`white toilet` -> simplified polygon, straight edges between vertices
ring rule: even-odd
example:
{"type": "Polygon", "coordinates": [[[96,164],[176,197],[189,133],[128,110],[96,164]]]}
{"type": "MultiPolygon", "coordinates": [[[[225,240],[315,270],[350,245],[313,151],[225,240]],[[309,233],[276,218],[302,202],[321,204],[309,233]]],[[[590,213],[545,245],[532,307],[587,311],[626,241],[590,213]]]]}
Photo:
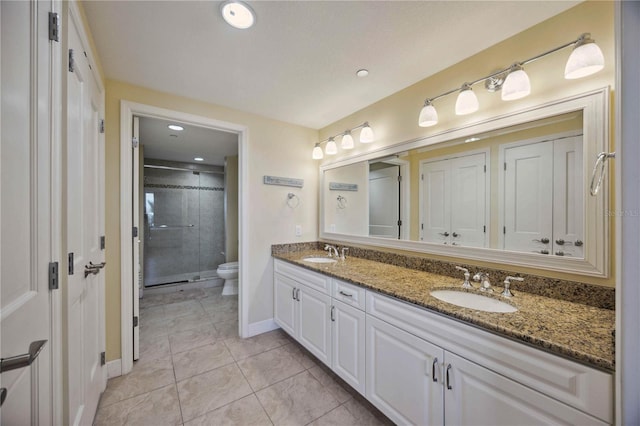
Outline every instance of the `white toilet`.
{"type": "Polygon", "coordinates": [[[219,264],[217,271],[217,275],[221,278],[225,280],[222,292],[222,295],[238,295],[238,262],[228,262],[230,263],[219,264]]]}

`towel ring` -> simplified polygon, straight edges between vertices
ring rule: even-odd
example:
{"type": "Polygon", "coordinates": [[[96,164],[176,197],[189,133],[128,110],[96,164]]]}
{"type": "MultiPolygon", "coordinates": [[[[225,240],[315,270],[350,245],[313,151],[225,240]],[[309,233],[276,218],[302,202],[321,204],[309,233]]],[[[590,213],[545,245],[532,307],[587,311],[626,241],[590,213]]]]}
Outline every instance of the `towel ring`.
{"type": "Polygon", "coordinates": [[[300,199],[299,198],[296,194],[290,192],[287,196],[287,205],[291,208],[296,208],[299,204],[300,199]]]}
{"type": "Polygon", "coordinates": [[[347,205],[347,200],[344,196],[340,195],[338,195],[337,200],[337,207],[340,209],[345,209],[347,205]]]}

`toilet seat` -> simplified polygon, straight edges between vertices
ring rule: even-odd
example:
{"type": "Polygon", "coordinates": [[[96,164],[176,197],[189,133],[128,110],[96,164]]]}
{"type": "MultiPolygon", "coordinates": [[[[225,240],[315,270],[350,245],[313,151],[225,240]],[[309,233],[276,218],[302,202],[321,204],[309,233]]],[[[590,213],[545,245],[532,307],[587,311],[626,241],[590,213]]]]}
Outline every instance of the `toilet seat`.
{"type": "Polygon", "coordinates": [[[217,269],[222,270],[231,270],[238,269],[238,263],[237,261],[235,262],[231,262],[220,264],[217,269]]]}

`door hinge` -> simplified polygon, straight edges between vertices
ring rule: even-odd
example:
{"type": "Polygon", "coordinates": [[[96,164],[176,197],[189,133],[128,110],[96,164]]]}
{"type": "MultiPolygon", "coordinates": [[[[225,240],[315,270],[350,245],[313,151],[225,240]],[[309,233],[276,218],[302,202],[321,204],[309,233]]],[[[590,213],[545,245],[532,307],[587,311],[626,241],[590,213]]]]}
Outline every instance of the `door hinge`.
{"type": "Polygon", "coordinates": [[[74,52],[73,49],[69,49],[68,58],[69,63],[68,68],[69,72],[74,72],[75,68],[74,52]]]}
{"type": "Polygon", "coordinates": [[[483,226],[483,232],[486,233],[486,226],[487,225],[483,226]]]}
{"type": "Polygon", "coordinates": [[[68,254],[68,275],[74,275],[74,252],[73,254],[72,252],[68,254]]]}
{"type": "Polygon", "coordinates": [[[100,365],[103,366],[106,364],[106,354],[105,352],[101,352],[100,355],[100,365]]]}
{"type": "Polygon", "coordinates": [[[54,12],[49,12],[49,40],[59,42],[60,27],[59,14],[54,12]]]}
{"type": "Polygon", "coordinates": [[[421,180],[424,180],[424,174],[421,174],[421,180]]]}
{"type": "Polygon", "coordinates": [[[138,237],[138,227],[133,227],[132,232],[133,239],[134,238],[138,237]]]}
{"type": "Polygon", "coordinates": [[[101,251],[102,250],[104,250],[106,246],[106,237],[104,236],[100,236],[99,241],[101,251]]]}
{"type": "Polygon", "coordinates": [[[136,137],[132,138],[132,148],[134,148],[134,149],[138,147],[139,142],[138,138],[134,138],[136,137]]]}
{"type": "Polygon", "coordinates": [[[397,223],[398,226],[402,226],[402,220],[398,220],[397,223]]]}
{"type": "Polygon", "coordinates": [[[49,282],[49,289],[51,290],[55,290],[59,288],[59,266],[58,262],[50,262],[49,265],[49,274],[48,278],[49,282]]]}
{"type": "Polygon", "coordinates": [[[487,169],[485,164],[484,167],[484,173],[486,173],[487,169]]]}
{"type": "Polygon", "coordinates": [[[100,119],[98,125],[98,130],[101,134],[105,133],[105,121],[104,119],[100,119]]]}
{"type": "Polygon", "coordinates": [[[506,234],[506,226],[504,226],[503,229],[503,234],[506,234]]]}
{"type": "Polygon", "coordinates": [[[402,182],[402,176],[400,175],[398,175],[398,182],[402,182]]]}
{"type": "Polygon", "coordinates": [[[421,224],[421,230],[424,230],[424,224],[421,224]]]}
{"type": "Polygon", "coordinates": [[[133,319],[133,327],[137,327],[139,323],[139,318],[138,316],[134,316],[133,319]]]}
{"type": "Polygon", "coordinates": [[[507,169],[507,164],[508,163],[504,162],[504,171],[508,170],[507,169]]]}

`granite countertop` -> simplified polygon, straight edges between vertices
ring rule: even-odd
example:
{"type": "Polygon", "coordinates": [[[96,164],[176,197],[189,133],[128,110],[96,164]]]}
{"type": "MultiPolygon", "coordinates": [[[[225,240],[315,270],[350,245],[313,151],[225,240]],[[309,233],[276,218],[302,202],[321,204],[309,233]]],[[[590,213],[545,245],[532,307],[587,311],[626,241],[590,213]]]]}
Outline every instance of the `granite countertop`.
{"type": "MultiPolygon", "coordinates": [[[[486,330],[524,342],[548,351],[610,372],[615,369],[614,335],[615,325],[615,311],[536,295],[520,291],[513,291],[514,297],[507,299],[501,297],[502,283],[492,282],[496,291],[491,296],[511,304],[519,309],[513,313],[489,313],[461,307],[441,301],[430,295],[431,289],[461,289],[462,279],[455,278],[348,256],[346,261],[328,264],[320,264],[301,261],[306,256],[326,257],[326,252],[317,250],[273,254],[276,258],[400,299],[479,327],[486,330]]],[[[485,295],[477,290],[466,290],[485,295]]]]}

